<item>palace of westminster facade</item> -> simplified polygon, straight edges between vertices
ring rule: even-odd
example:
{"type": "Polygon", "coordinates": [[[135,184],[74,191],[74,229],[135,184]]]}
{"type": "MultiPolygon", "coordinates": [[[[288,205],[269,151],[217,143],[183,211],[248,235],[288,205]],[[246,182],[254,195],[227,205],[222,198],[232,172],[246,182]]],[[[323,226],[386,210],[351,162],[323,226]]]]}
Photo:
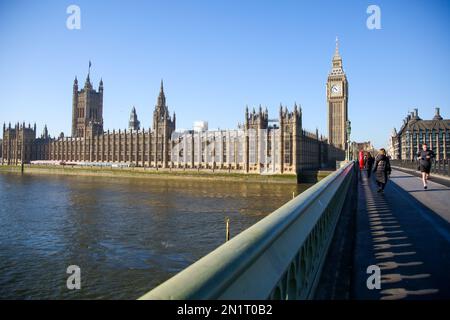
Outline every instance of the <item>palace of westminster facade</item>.
{"type": "Polygon", "coordinates": [[[13,164],[57,161],[66,164],[84,164],[88,163],[109,165],[116,164],[153,168],[212,169],[219,171],[268,174],[298,174],[303,170],[315,169],[335,165],[336,160],[343,160],[345,155],[348,88],[347,79],[342,67],[342,61],[336,44],[336,49],[333,59],[333,66],[328,78],[327,87],[329,140],[319,135],[318,131],[311,133],[302,128],[302,109],[295,104],[291,112],[280,104],[278,121],[269,120],[267,108],[250,111],[246,107],[244,123],[233,130],[196,131],[192,130],[181,132],[176,131],[176,116],[169,113],[162,81],[160,90],[154,110],[152,128],[141,129],[134,106],[131,113],[128,130],[103,131],[103,80],[100,81],[98,89],[94,89],[90,80],[89,72],[83,87],[79,89],[77,77],[73,84],[72,115],[72,136],[66,137],[50,138],[46,125],[41,136],[37,137],[36,126],[21,124],[3,126],[2,157],[1,164],[13,164]]]}

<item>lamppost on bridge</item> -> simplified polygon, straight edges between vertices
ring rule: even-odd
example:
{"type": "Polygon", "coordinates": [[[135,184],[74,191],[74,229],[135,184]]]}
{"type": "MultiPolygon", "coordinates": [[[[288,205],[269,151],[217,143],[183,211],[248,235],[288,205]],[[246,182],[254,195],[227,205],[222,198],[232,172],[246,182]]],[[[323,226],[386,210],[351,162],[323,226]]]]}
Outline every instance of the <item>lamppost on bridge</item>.
{"type": "Polygon", "coordinates": [[[351,125],[351,123],[348,119],[346,122],[347,140],[346,156],[346,160],[349,161],[351,160],[351,156],[350,154],[351,150],[350,143],[351,125]]]}

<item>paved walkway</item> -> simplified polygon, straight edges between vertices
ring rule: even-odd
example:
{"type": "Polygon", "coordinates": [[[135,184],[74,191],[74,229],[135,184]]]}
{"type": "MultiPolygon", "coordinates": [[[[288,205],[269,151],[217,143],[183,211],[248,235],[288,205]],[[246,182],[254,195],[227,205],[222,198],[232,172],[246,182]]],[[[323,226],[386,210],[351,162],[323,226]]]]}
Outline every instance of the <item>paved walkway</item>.
{"type": "MultiPolygon", "coordinates": [[[[448,176],[440,175],[433,173],[431,173],[432,180],[437,183],[445,186],[450,187],[450,177],[448,176]]],[[[392,166],[392,168],[397,169],[399,170],[397,171],[408,173],[414,176],[419,177],[421,178],[421,174],[420,171],[407,168],[400,167],[396,166],[392,166]]]]}
{"type": "Polygon", "coordinates": [[[441,184],[433,182],[433,177],[431,174],[431,180],[428,181],[428,189],[424,191],[422,180],[415,176],[398,170],[394,170],[391,176],[391,180],[400,187],[406,191],[417,200],[432,210],[448,222],[450,222],[450,188],[441,184]]]}
{"type": "Polygon", "coordinates": [[[450,299],[450,188],[431,182],[428,190],[424,190],[419,178],[406,173],[394,170],[388,183],[384,194],[378,193],[373,179],[368,179],[365,171],[359,176],[358,193],[358,208],[356,220],[356,236],[354,252],[353,279],[352,297],[358,299],[450,299]],[[366,268],[371,265],[378,265],[381,270],[381,289],[368,290],[366,283],[369,275],[366,268]]]}

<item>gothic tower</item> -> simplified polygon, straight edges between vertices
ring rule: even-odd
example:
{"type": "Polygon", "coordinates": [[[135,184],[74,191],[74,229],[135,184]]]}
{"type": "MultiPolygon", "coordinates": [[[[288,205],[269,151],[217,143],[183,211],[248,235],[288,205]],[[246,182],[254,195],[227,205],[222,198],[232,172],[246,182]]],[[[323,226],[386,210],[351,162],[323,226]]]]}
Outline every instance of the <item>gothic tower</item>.
{"type": "Polygon", "coordinates": [[[332,69],[328,76],[327,87],[328,117],[328,135],[329,143],[340,149],[344,150],[346,146],[347,135],[346,132],[346,123],[348,119],[348,84],[346,75],[343,69],[342,59],[339,53],[338,40],[336,37],[336,44],[335,53],[332,62],[332,69]]]}
{"type": "Polygon", "coordinates": [[[279,169],[280,173],[284,173],[286,165],[292,167],[294,171],[297,175],[300,169],[302,138],[302,109],[298,107],[296,103],[295,103],[293,112],[289,112],[288,109],[280,104],[279,113],[280,137],[280,142],[278,156],[279,154],[279,161],[280,166],[279,169]]]}
{"type": "Polygon", "coordinates": [[[140,130],[140,122],[138,119],[135,107],[133,106],[130,116],[129,125],[129,129],[132,130],[136,131],[140,130]]]}
{"type": "Polygon", "coordinates": [[[103,81],[100,80],[98,91],[94,89],[90,81],[90,63],[89,66],[89,71],[85,83],[84,88],[78,91],[78,81],[76,77],[73,86],[73,101],[72,106],[73,110],[72,115],[72,137],[85,137],[88,135],[98,135],[103,133],[103,81]]]}
{"type": "Polygon", "coordinates": [[[256,153],[257,161],[255,162],[260,163],[260,159],[261,153],[259,140],[260,142],[263,138],[259,129],[268,129],[268,113],[267,106],[263,112],[262,107],[260,104],[258,113],[253,107],[253,112],[249,114],[248,107],[246,107],[244,128],[246,133],[244,143],[244,169],[247,173],[249,170],[249,130],[254,131],[256,142],[258,149],[256,153]]]}
{"type": "Polygon", "coordinates": [[[175,113],[173,114],[173,118],[171,118],[169,112],[168,107],[166,104],[166,98],[164,92],[163,82],[161,79],[161,84],[160,91],[155,108],[153,116],[153,128],[155,139],[154,147],[155,161],[156,165],[165,168],[168,166],[169,158],[170,142],[172,133],[175,131],[175,123],[176,125],[175,113]]]}
{"type": "Polygon", "coordinates": [[[259,109],[257,113],[253,107],[253,112],[249,114],[248,107],[246,107],[245,120],[245,128],[246,130],[251,129],[267,129],[268,127],[268,113],[267,106],[263,112],[262,108],[260,104],[259,109]]]}

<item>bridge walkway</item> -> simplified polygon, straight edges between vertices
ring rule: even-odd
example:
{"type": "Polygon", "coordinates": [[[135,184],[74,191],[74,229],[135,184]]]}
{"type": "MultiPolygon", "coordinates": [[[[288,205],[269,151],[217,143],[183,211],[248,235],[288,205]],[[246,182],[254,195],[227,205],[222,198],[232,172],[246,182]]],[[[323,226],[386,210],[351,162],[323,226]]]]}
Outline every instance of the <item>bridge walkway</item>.
{"type": "Polygon", "coordinates": [[[450,188],[432,181],[428,184],[428,190],[424,190],[420,178],[404,172],[394,169],[384,193],[378,193],[373,176],[368,180],[365,170],[359,175],[358,192],[358,205],[356,217],[356,237],[354,245],[353,273],[351,297],[357,299],[429,299],[450,298],[450,188]],[[369,275],[366,268],[371,265],[378,265],[381,270],[381,289],[368,290],[367,281],[369,275]]]}

